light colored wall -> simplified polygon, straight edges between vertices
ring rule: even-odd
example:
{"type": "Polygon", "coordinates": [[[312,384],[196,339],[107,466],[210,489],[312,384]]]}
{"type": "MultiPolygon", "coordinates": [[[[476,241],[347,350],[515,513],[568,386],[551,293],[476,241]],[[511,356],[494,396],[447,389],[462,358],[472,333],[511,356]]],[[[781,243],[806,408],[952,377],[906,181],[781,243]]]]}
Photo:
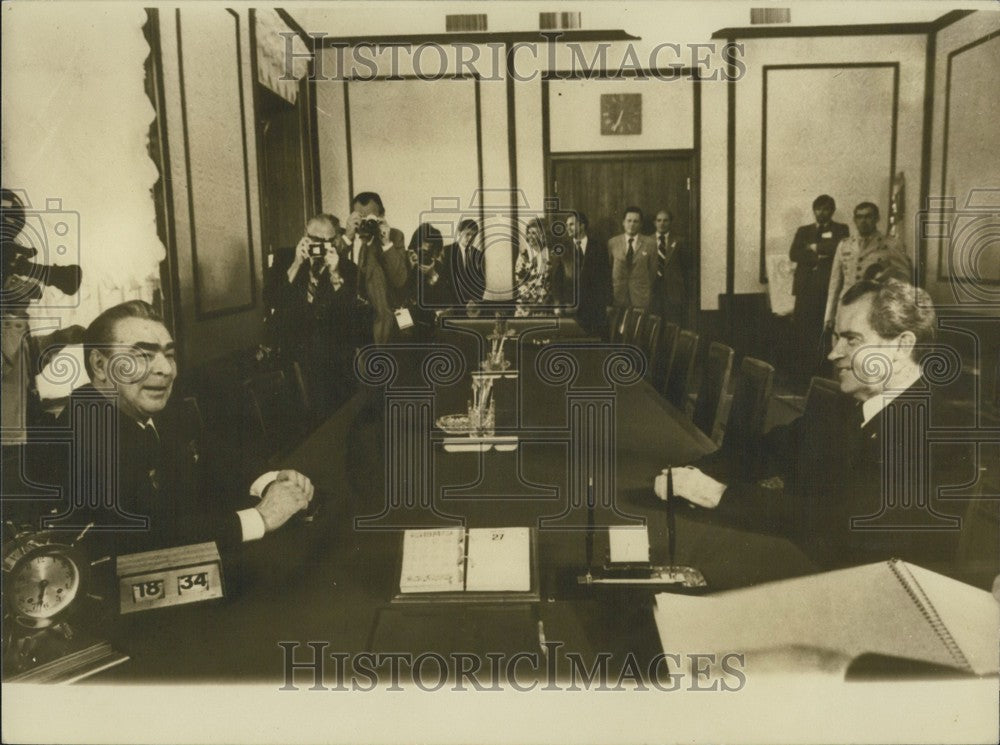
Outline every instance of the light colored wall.
{"type": "Polygon", "coordinates": [[[914,217],[914,231],[923,223],[927,236],[926,286],[940,309],[955,309],[995,316],[1000,302],[1000,285],[979,282],[974,278],[1000,280],[1000,251],[996,249],[997,215],[1000,210],[1000,157],[996,145],[997,123],[1000,117],[1000,36],[952,56],[951,86],[947,73],[949,56],[966,46],[1000,30],[1000,13],[978,12],[940,31],[937,37],[935,61],[933,122],[929,188],[930,208],[914,217]],[[967,208],[973,189],[992,189],[990,193],[980,191],[974,200],[986,209],[967,208]],[[939,207],[945,199],[952,200],[953,210],[941,211],[939,207]],[[951,277],[973,279],[971,283],[954,282],[951,277]],[[947,151],[945,145],[946,114],[948,130],[947,151]],[[938,237],[950,233],[950,240],[938,237]]]}
{"type": "Polygon", "coordinates": [[[642,79],[606,80],[556,80],[549,83],[550,148],[552,152],[567,152],[690,149],[694,143],[694,108],[693,81],[687,80],[666,82],[653,77],[642,79]],[[601,135],[601,96],[605,94],[631,94],[642,94],[642,122],[640,134],[609,137],[601,135]]]}
{"type": "MultiPolygon", "coordinates": [[[[766,287],[759,282],[760,241],[762,172],[761,174],[764,65],[839,64],[878,62],[900,63],[898,123],[895,170],[907,177],[906,208],[909,215],[916,208],[921,162],[921,139],[925,59],[925,35],[791,39],[747,39],[745,55],[746,75],[737,83],[736,108],[735,261],[735,289],[737,293],[763,292],[766,287]]],[[[869,160],[885,157],[878,143],[883,142],[885,122],[884,82],[880,76],[878,86],[871,91],[860,91],[857,99],[842,101],[836,112],[838,122],[831,127],[832,154],[846,164],[863,164],[866,200],[878,203],[882,214],[881,229],[885,229],[888,212],[889,162],[881,163],[868,175],[869,160]],[[858,142],[847,147],[852,134],[858,142]]],[[[764,209],[778,218],[789,245],[796,226],[812,220],[811,201],[820,193],[829,192],[838,201],[838,220],[850,223],[852,192],[842,196],[830,192],[831,179],[842,179],[844,171],[829,172],[812,180],[807,176],[812,162],[799,155],[791,159],[781,146],[768,154],[768,164],[775,163],[774,180],[793,180],[801,195],[793,204],[772,203],[770,193],[764,209]]],[[[807,77],[783,82],[782,100],[793,100],[799,92],[806,101],[812,93],[812,81],[807,77]]],[[[783,231],[775,228],[773,249],[787,251],[779,236],[783,231]]],[[[912,236],[904,236],[904,241],[913,254],[912,236]]],[[[857,76],[849,75],[854,84],[857,76]]]]}

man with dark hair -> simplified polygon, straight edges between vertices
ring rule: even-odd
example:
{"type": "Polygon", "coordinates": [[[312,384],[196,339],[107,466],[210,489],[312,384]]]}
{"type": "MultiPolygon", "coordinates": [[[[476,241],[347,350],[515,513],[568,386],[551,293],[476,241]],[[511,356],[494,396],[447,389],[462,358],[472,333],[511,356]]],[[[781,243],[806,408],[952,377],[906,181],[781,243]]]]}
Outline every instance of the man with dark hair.
{"type": "Polygon", "coordinates": [[[623,211],[623,233],[611,238],[608,243],[608,249],[612,278],[613,304],[617,307],[649,309],[653,282],[656,276],[657,259],[655,243],[651,237],[640,234],[643,216],[640,207],[630,206],[623,211]]]}
{"type": "Polygon", "coordinates": [[[267,323],[272,330],[273,342],[278,345],[284,358],[298,362],[302,371],[308,396],[317,414],[324,416],[349,397],[353,387],[353,351],[356,339],[351,329],[357,290],[357,269],[351,261],[341,260],[338,251],[340,224],[336,216],[320,213],[309,220],[288,267],[272,266],[265,287],[270,314],[267,323]]]}
{"type": "Polygon", "coordinates": [[[444,248],[441,265],[442,269],[441,281],[445,282],[450,298],[450,303],[455,306],[464,307],[471,303],[478,303],[482,301],[485,290],[485,258],[483,249],[476,244],[480,230],[478,222],[470,218],[463,218],[457,225],[456,240],[444,248]]]}
{"type": "Polygon", "coordinates": [[[656,268],[651,305],[651,310],[666,320],[684,327],[687,323],[688,290],[691,265],[687,243],[682,235],[673,229],[674,217],[670,210],[664,209],[657,213],[654,222],[656,231],[654,238],[656,245],[656,268]]]}
{"type": "Polygon", "coordinates": [[[554,289],[557,302],[576,311],[576,317],[581,327],[589,333],[599,336],[606,334],[606,307],[611,304],[611,274],[606,241],[599,236],[590,235],[588,217],[583,212],[575,212],[566,217],[565,230],[566,239],[562,243],[563,255],[559,256],[554,274],[556,285],[554,289]]]}
{"type": "Polygon", "coordinates": [[[343,239],[346,256],[358,269],[358,293],[359,306],[356,323],[361,329],[362,342],[387,343],[392,336],[396,323],[393,310],[402,304],[408,283],[410,267],[405,248],[405,238],[401,231],[390,227],[385,217],[385,209],[380,195],[375,192],[360,192],[353,199],[351,212],[345,224],[343,239]]]}
{"type": "Polygon", "coordinates": [[[795,368],[805,374],[810,375],[817,371],[833,258],[838,245],[850,235],[848,225],[832,221],[836,206],[834,199],[825,193],[814,199],[812,206],[815,222],[798,227],[788,255],[796,264],[792,291],[795,298],[793,318],[797,340],[794,363],[795,368]]]}
{"type": "Polygon", "coordinates": [[[879,209],[873,202],[862,202],[855,207],[854,218],[857,234],[841,241],[834,255],[830,276],[824,320],[827,327],[832,326],[835,320],[840,299],[853,284],[865,279],[882,280],[890,277],[906,282],[913,282],[912,264],[904,246],[895,237],[882,235],[877,229],[879,209]]]}
{"type": "Polygon", "coordinates": [[[92,382],[75,390],[59,423],[74,431],[73,450],[67,462],[54,462],[56,481],[63,484],[68,502],[66,511],[52,518],[57,526],[69,527],[94,521],[104,528],[109,519],[122,519],[135,526],[140,518],[148,518],[147,528],[112,531],[110,551],[122,553],[211,541],[224,550],[277,529],[312,500],[313,488],[309,478],[293,470],[263,475],[243,495],[227,506],[227,495],[234,495],[233,471],[211,467],[217,453],[200,445],[198,432],[185,431],[178,409],[169,404],[177,372],[174,341],[153,307],[142,301],[130,301],[105,310],[89,325],[84,338],[84,361],[92,382]],[[260,498],[253,506],[236,509],[252,497],[260,498]]]}
{"type": "Polygon", "coordinates": [[[727,452],[725,447],[690,467],[673,469],[674,493],[703,507],[716,508],[731,520],[769,532],[788,534],[822,566],[834,567],[898,557],[919,563],[950,563],[955,555],[958,522],[936,492],[940,487],[970,483],[975,471],[970,452],[953,450],[931,461],[925,433],[928,426],[954,426],[963,419],[960,411],[946,402],[923,375],[921,360],[930,350],[936,319],[932,302],[925,291],[891,278],[883,283],[864,280],[854,285],[841,299],[835,326],[835,344],[830,356],[843,395],[821,406],[807,404],[806,413],[789,425],[772,428],[754,450],[752,461],[727,452]]]}

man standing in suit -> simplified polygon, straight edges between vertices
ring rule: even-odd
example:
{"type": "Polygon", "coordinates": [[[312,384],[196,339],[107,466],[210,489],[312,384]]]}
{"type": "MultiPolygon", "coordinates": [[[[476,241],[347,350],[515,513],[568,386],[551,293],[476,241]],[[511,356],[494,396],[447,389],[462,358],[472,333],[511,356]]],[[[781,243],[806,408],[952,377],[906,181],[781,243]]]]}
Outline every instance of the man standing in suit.
{"type": "Polygon", "coordinates": [[[651,309],[666,321],[674,322],[683,327],[687,323],[688,281],[690,266],[686,243],[682,237],[672,230],[673,214],[668,210],[662,210],[657,213],[654,223],[656,230],[655,236],[657,261],[651,309]]]}
{"type": "Polygon", "coordinates": [[[611,274],[606,242],[599,237],[590,235],[588,219],[584,213],[576,212],[566,217],[566,238],[562,246],[563,253],[558,259],[554,274],[556,281],[556,299],[560,304],[576,310],[576,318],[582,328],[592,335],[601,336],[605,334],[607,306],[611,304],[611,274]]]}
{"type": "Polygon", "coordinates": [[[824,319],[827,326],[832,326],[836,318],[839,303],[842,296],[856,283],[865,279],[881,280],[890,277],[908,282],[912,282],[912,264],[904,246],[895,237],[882,235],[877,229],[879,214],[878,206],[870,202],[862,202],[855,207],[854,218],[857,234],[844,239],[839,244],[833,258],[824,319]]]}
{"type": "Polygon", "coordinates": [[[272,267],[267,285],[268,305],[273,309],[269,319],[275,340],[286,358],[298,362],[302,370],[308,395],[317,414],[326,416],[347,399],[353,390],[353,353],[355,339],[351,329],[357,292],[357,269],[353,263],[338,256],[337,245],[340,241],[339,221],[333,215],[319,214],[308,220],[305,234],[296,246],[292,262],[286,269],[272,267]]]}
{"type": "Polygon", "coordinates": [[[478,303],[482,301],[485,290],[485,270],[483,250],[475,245],[479,230],[479,225],[475,220],[467,218],[461,220],[457,227],[456,241],[445,247],[441,266],[443,274],[441,280],[449,290],[451,302],[454,306],[465,307],[470,303],[478,303]]]}
{"type": "Polygon", "coordinates": [[[797,339],[794,361],[795,367],[804,374],[810,375],[816,372],[820,351],[820,343],[823,330],[823,322],[834,254],[839,243],[849,236],[848,225],[832,221],[836,208],[834,198],[824,194],[817,197],[812,204],[815,222],[798,228],[789,252],[790,259],[796,263],[792,292],[795,297],[793,316],[797,339]]]}
{"type": "Polygon", "coordinates": [[[840,301],[835,328],[835,345],[830,355],[843,396],[822,407],[810,408],[793,423],[771,429],[756,448],[754,462],[739,463],[719,450],[691,467],[673,469],[674,493],[704,507],[713,508],[744,526],[789,535],[822,566],[830,568],[898,557],[921,564],[951,561],[957,545],[957,523],[948,502],[938,498],[939,487],[968,483],[975,471],[969,452],[950,450],[942,454],[928,448],[924,428],[968,426],[967,415],[944,398],[924,376],[921,360],[935,339],[936,316],[927,292],[893,278],[881,283],[864,280],[854,285],[840,301]],[[933,474],[933,484],[924,474],[933,474]]]}
{"type": "Polygon", "coordinates": [[[607,244],[612,276],[613,304],[617,307],[648,309],[650,305],[653,282],[656,277],[657,262],[655,241],[649,236],[641,235],[642,212],[637,206],[628,206],[623,213],[623,233],[611,238],[607,244]]]}
{"type": "Polygon", "coordinates": [[[136,299],[107,309],[90,324],[84,336],[84,361],[91,383],[74,390],[60,423],[74,432],[72,457],[53,459],[54,475],[71,502],[67,510],[53,519],[65,527],[94,521],[107,526],[110,510],[117,511],[118,519],[148,518],[146,529],[102,531],[101,535],[111,540],[110,552],[125,553],[215,540],[220,549],[232,548],[242,542],[258,539],[282,526],[295,512],[306,508],[314,493],[310,479],[292,470],[262,475],[241,495],[231,468],[212,467],[220,453],[218,448],[204,448],[199,433],[185,431],[183,419],[169,401],[178,372],[173,339],[153,307],[136,299]],[[259,498],[255,505],[239,509],[251,497],[259,498]]]}
{"type": "Polygon", "coordinates": [[[380,195],[374,192],[361,192],[354,197],[351,213],[346,222],[343,240],[346,256],[358,268],[358,292],[359,308],[357,324],[360,331],[360,343],[366,343],[370,340],[378,344],[389,342],[396,324],[394,310],[401,302],[400,294],[406,292],[410,269],[405,246],[405,238],[400,230],[390,227],[385,218],[385,209],[380,195]],[[362,223],[369,225],[371,220],[377,221],[378,230],[376,235],[362,223]]]}

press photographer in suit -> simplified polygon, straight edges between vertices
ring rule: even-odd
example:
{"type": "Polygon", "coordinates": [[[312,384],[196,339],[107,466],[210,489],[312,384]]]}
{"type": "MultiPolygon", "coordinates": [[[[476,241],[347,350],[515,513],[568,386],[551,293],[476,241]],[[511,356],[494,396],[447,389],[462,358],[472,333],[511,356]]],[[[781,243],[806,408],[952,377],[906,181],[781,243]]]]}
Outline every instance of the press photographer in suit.
{"type": "Polygon", "coordinates": [[[385,217],[385,209],[380,195],[375,192],[360,192],[352,200],[352,211],[346,221],[343,236],[344,255],[358,268],[358,316],[356,323],[361,330],[360,344],[389,342],[397,326],[393,312],[402,302],[402,296],[406,294],[411,267],[405,249],[405,237],[400,230],[390,227],[385,217]]]}
{"type": "Polygon", "coordinates": [[[724,447],[690,467],[673,469],[674,493],[743,526],[790,536],[821,566],[832,568],[898,557],[923,565],[946,565],[954,560],[958,535],[953,507],[938,498],[937,488],[968,483],[974,474],[973,464],[953,451],[927,462],[936,451],[929,449],[921,426],[959,427],[966,418],[926,378],[920,361],[932,347],[937,319],[929,295],[923,290],[891,278],[883,283],[864,281],[855,284],[841,299],[835,325],[835,345],[830,355],[843,396],[825,407],[809,410],[789,425],[772,428],[747,458],[745,448],[735,454],[724,447]],[[933,484],[918,476],[926,467],[933,476],[933,484]]]}
{"type": "Polygon", "coordinates": [[[340,259],[337,249],[340,238],[339,220],[332,215],[320,214],[310,219],[287,268],[273,266],[266,284],[267,303],[273,309],[269,321],[274,339],[284,358],[298,362],[303,374],[308,395],[317,414],[326,416],[350,396],[354,386],[353,357],[356,339],[352,327],[357,290],[357,268],[349,261],[340,259]]]}
{"type": "Polygon", "coordinates": [[[686,240],[673,229],[673,213],[668,210],[662,210],[657,213],[654,223],[657,231],[653,237],[656,242],[656,268],[651,305],[651,310],[664,320],[678,324],[682,327],[686,326],[687,318],[688,289],[691,264],[686,240]]]}
{"type": "Polygon", "coordinates": [[[111,553],[127,553],[214,540],[222,551],[279,529],[292,515],[308,506],[314,494],[310,479],[294,470],[263,475],[250,487],[238,482],[239,466],[222,462],[222,448],[203,445],[197,432],[187,431],[177,408],[170,403],[177,371],[174,340],[151,305],[137,300],[117,305],[101,313],[88,327],[84,338],[85,365],[92,382],[74,391],[59,423],[73,432],[72,455],[52,461],[53,483],[61,483],[71,504],[61,514],[49,516],[63,528],[95,521],[100,526],[122,522],[122,515],[134,524],[136,516],[148,517],[147,529],[98,530],[98,537],[111,543],[107,548],[111,553]]]}

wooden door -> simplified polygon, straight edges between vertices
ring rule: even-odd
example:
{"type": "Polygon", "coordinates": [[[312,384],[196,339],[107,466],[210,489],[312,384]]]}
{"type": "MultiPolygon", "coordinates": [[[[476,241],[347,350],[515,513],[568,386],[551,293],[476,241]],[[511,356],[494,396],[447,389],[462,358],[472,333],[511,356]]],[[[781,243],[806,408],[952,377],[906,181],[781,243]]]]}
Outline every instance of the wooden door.
{"type": "Polygon", "coordinates": [[[547,198],[558,198],[558,209],[584,212],[589,220],[591,234],[606,239],[622,232],[622,213],[627,206],[638,206],[643,212],[642,232],[648,234],[655,232],[653,223],[656,213],[662,209],[669,209],[674,215],[673,230],[687,238],[691,255],[693,276],[687,279],[691,288],[689,318],[694,318],[701,290],[697,275],[700,259],[692,187],[694,156],[688,150],[680,153],[617,153],[553,155],[549,158],[547,198]]]}
{"type": "Polygon", "coordinates": [[[293,105],[258,83],[257,93],[258,123],[260,142],[261,208],[265,266],[269,254],[282,247],[294,246],[303,233],[305,224],[309,217],[312,203],[310,176],[307,160],[309,149],[304,146],[302,115],[302,97],[293,105]]]}

